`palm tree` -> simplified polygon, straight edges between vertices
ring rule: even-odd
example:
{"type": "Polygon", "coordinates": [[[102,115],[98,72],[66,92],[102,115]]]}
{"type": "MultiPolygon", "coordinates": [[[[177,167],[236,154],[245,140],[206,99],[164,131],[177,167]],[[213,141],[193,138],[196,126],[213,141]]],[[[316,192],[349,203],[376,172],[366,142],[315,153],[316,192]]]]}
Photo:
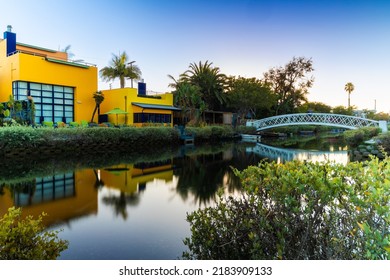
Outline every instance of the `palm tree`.
{"type": "Polygon", "coordinates": [[[199,87],[201,92],[202,98],[206,103],[209,109],[214,110],[219,110],[226,100],[224,90],[226,81],[226,77],[224,74],[220,73],[220,69],[217,67],[212,67],[212,63],[207,61],[203,64],[200,60],[199,64],[191,63],[188,70],[182,75],[182,79],[190,83],[199,87]]]}
{"type": "Polygon", "coordinates": [[[92,115],[91,121],[92,123],[96,112],[97,111],[98,111],[98,115],[100,115],[100,105],[104,100],[104,96],[103,92],[99,91],[98,91],[93,94],[93,97],[95,101],[95,108],[92,115]]]}
{"type": "Polygon", "coordinates": [[[350,82],[349,82],[345,85],[345,89],[344,87],[345,91],[349,92],[348,93],[348,108],[350,108],[350,95],[351,93],[354,89],[354,85],[350,82]]]}
{"type": "Polygon", "coordinates": [[[140,68],[132,63],[128,63],[128,56],[125,52],[121,52],[118,56],[114,54],[109,66],[102,68],[99,72],[104,81],[110,81],[119,78],[120,80],[120,87],[123,88],[125,87],[125,79],[127,78],[133,80],[139,80],[142,74],[140,68]]]}

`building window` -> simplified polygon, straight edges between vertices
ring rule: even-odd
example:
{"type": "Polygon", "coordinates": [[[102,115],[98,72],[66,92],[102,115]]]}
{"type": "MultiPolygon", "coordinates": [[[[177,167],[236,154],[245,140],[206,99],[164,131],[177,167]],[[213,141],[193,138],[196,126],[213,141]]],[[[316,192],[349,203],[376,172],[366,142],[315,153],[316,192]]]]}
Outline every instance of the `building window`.
{"type": "Polygon", "coordinates": [[[32,96],[34,100],[36,110],[35,115],[35,122],[40,123],[43,121],[51,121],[55,122],[62,121],[68,123],[74,120],[74,88],[72,87],[44,84],[29,82],[15,81],[17,82],[13,82],[13,93],[15,100],[26,100],[28,95],[32,96]]]}
{"type": "Polygon", "coordinates": [[[171,123],[171,114],[164,114],[144,113],[134,113],[134,123],[171,123]]]}

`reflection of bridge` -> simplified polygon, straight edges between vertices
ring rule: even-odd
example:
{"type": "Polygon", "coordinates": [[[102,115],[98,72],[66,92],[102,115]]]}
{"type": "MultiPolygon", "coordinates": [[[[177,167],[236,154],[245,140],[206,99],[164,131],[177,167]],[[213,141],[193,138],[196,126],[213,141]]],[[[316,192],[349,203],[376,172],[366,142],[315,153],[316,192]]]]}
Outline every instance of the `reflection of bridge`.
{"type": "Polygon", "coordinates": [[[327,161],[327,160],[345,164],[349,161],[348,151],[313,151],[293,149],[288,149],[278,148],[258,143],[257,142],[256,146],[247,148],[246,151],[258,154],[263,158],[266,158],[280,162],[296,160],[302,161],[319,162],[327,161]]]}
{"type": "Polygon", "coordinates": [[[381,128],[383,132],[387,132],[387,121],[377,121],[358,117],[343,115],[336,114],[314,113],[305,113],[303,114],[295,114],[281,115],[258,120],[248,121],[246,126],[256,127],[257,131],[278,127],[292,125],[320,125],[325,126],[340,127],[348,129],[355,129],[368,126],[381,128]]]}

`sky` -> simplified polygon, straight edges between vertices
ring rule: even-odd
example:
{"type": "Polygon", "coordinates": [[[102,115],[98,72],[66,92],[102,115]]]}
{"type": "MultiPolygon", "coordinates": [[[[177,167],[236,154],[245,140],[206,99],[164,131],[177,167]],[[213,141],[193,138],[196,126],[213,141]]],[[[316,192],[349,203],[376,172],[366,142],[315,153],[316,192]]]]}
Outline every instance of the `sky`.
{"type": "MultiPolygon", "coordinates": [[[[70,52],[74,54],[73,59],[80,59],[96,65],[100,69],[108,65],[113,55],[126,51],[130,60],[140,67],[148,91],[165,92],[173,90],[167,86],[172,82],[168,75],[176,77],[187,70],[190,64],[208,60],[225,75],[260,78],[271,68],[284,66],[295,57],[312,58],[314,70],[311,74],[315,80],[308,96],[309,101],[322,102],[332,106],[347,106],[348,95],[344,89],[346,82],[352,82],[356,88],[351,94],[351,104],[361,109],[375,109],[390,113],[390,87],[387,83],[390,77],[390,1],[368,0],[329,0],[325,1],[317,0],[220,0],[61,0],[0,0],[0,32],[5,31],[8,24],[12,26],[18,42],[61,51],[70,44],[70,52]]],[[[110,85],[99,78],[99,90],[109,89],[110,85]]],[[[113,89],[119,87],[119,81],[110,82],[113,89]]]]}

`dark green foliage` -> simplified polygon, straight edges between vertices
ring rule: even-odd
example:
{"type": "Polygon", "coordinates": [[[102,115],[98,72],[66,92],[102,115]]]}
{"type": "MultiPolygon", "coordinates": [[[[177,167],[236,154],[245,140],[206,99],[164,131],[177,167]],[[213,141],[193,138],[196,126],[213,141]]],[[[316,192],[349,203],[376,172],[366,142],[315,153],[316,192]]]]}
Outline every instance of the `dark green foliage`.
{"type": "Polygon", "coordinates": [[[242,196],[230,196],[226,198],[221,195],[215,206],[199,210],[189,214],[187,218],[191,226],[191,237],[185,239],[184,243],[188,246],[188,251],[183,253],[184,259],[321,259],[390,259],[390,185],[388,181],[390,174],[390,161],[387,157],[384,161],[372,160],[363,164],[358,162],[350,163],[345,166],[334,163],[308,163],[294,161],[283,164],[262,162],[258,167],[252,166],[241,172],[236,172],[240,178],[245,190],[242,196]]]}
{"type": "Polygon", "coordinates": [[[60,254],[60,253],[68,248],[68,242],[58,238],[58,231],[45,231],[42,222],[43,214],[36,219],[34,219],[31,215],[23,219],[21,209],[9,208],[7,213],[0,220],[0,260],[55,260],[60,254]]]}
{"type": "Polygon", "coordinates": [[[239,121],[243,124],[246,118],[252,118],[257,119],[266,117],[271,115],[271,108],[276,102],[276,97],[269,88],[264,85],[261,81],[255,78],[233,77],[229,77],[228,81],[227,98],[227,106],[238,113],[239,121]]]}
{"type": "Polygon", "coordinates": [[[389,154],[390,152],[390,132],[386,132],[388,133],[381,134],[375,138],[378,140],[380,146],[389,154]]]}
{"type": "Polygon", "coordinates": [[[240,134],[252,134],[256,133],[256,127],[251,127],[243,125],[242,125],[235,127],[235,131],[240,134]]]}
{"type": "Polygon", "coordinates": [[[348,145],[355,147],[362,143],[363,142],[370,139],[379,134],[380,129],[376,127],[364,127],[359,129],[353,130],[348,130],[344,132],[343,136],[348,145]]]}
{"type": "Polygon", "coordinates": [[[307,75],[314,71],[312,60],[301,57],[295,57],[283,67],[274,67],[264,74],[263,82],[270,88],[276,96],[276,103],[274,106],[274,114],[277,115],[293,113],[301,104],[307,101],[306,96],[314,81],[314,77],[307,77],[307,75]]]}
{"type": "Polygon", "coordinates": [[[231,139],[233,138],[235,134],[233,128],[230,126],[223,126],[213,125],[215,126],[195,127],[186,127],[186,132],[190,134],[195,135],[195,142],[212,142],[225,139],[231,139]]]}

